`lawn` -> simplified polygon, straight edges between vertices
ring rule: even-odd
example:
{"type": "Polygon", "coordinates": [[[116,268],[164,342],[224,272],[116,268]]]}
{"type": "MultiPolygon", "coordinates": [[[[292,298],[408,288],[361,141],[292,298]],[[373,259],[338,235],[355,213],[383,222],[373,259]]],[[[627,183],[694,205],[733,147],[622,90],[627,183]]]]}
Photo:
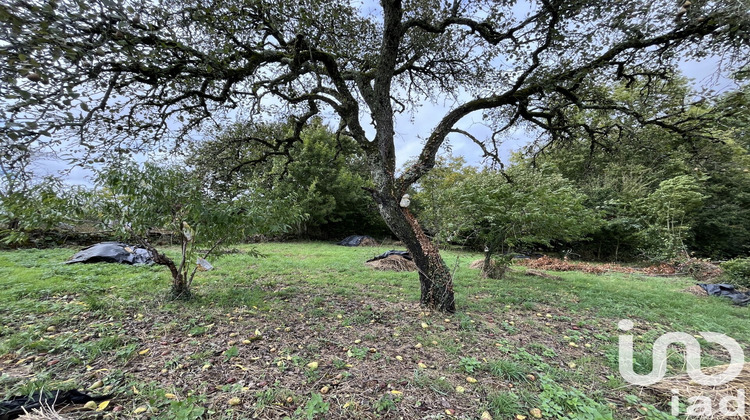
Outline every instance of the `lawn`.
{"type": "MultiPolygon", "coordinates": [[[[63,265],[75,249],[0,251],[0,398],[41,390],[78,389],[93,395],[112,395],[102,413],[75,407],[62,410],[69,417],[146,418],[404,418],[531,419],[540,414],[545,418],[672,418],[654,408],[669,412],[670,399],[624,383],[618,371],[618,321],[625,318],[634,322],[636,372],[651,371],[651,344],[663,333],[675,331],[696,335],[703,331],[725,333],[746,348],[750,340],[749,308],[735,307],[723,299],[695,296],[681,291],[695,282],[687,278],[612,273],[599,275],[570,272],[556,273],[562,280],[525,276],[520,266],[502,280],[483,279],[468,265],[480,255],[445,251],[444,258],[454,270],[458,312],[450,315],[425,312],[420,306],[417,274],[374,271],[362,263],[387,248],[352,248],[309,242],[255,244],[265,258],[247,256],[248,245],[212,261],[216,270],[197,274],[194,299],[188,302],[167,300],[170,279],[166,268],[109,264],[63,265]]],[[[726,363],[728,356],[720,347],[701,340],[704,366],[726,363]]],[[[668,375],[685,372],[683,354],[675,347],[669,357],[668,375]]]]}

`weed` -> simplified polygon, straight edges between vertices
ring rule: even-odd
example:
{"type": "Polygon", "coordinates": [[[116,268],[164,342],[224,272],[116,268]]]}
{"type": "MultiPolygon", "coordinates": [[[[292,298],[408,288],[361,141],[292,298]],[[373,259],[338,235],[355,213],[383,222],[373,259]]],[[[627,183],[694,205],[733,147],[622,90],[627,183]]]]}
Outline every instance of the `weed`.
{"type": "Polygon", "coordinates": [[[206,408],[199,404],[203,403],[205,398],[201,398],[194,396],[190,396],[185,399],[177,401],[170,401],[170,409],[168,413],[165,413],[168,419],[183,420],[194,420],[201,419],[206,413],[206,408]]]}
{"type": "Polygon", "coordinates": [[[383,395],[379,400],[375,402],[374,407],[376,412],[383,414],[389,413],[391,411],[396,411],[396,404],[390,396],[391,395],[383,395]]]}
{"type": "Polygon", "coordinates": [[[260,416],[266,409],[277,401],[280,397],[278,389],[275,386],[264,390],[258,391],[254,394],[255,399],[254,410],[255,416],[260,416]]]}
{"type": "Polygon", "coordinates": [[[192,326],[188,331],[188,335],[191,336],[196,337],[201,336],[205,334],[209,331],[210,328],[206,326],[192,326]]]}
{"type": "Polygon", "coordinates": [[[347,363],[345,360],[339,359],[334,359],[332,362],[333,366],[337,369],[341,370],[342,369],[346,369],[347,367],[347,363]]]}
{"type": "Polygon", "coordinates": [[[459,366],[467,373],[473,373],[481,367],[482,363],[473,357],[461,357],[459,361],[459,366]]]}
{"type": "Polygon", "coordinates": [[[548,347],[542,344],[537,343],[533,343],[529,345],[529,349],[534,351],[542,356],[550,358],[557,357],[557,354],[554,349],[548,347]]]}
{"type": "Polygon", "coordinates": [[[232,346],[224,352],[224,361],[227,362],[231,360],[231,358],[238,356],[239,352],[239,350],[237,346],[232,346]]]}
{"type": "Polygon", "coordinates": [[[204,350],[204,351],[193,353],[188,357],[192,360],[203,361],[208,359],[214,354],[214,350],[204,350]]]}
{"type": "Polygon", "coordinates": [[[642,415],[644,420],[677,420],[677,418],[656,408],[655,406],[642,402],[640,398],[636,395],[628,394],[624,398],[628,403],[634,406],[638,412],[642,415]]]}
{"type": "Polygon", "coordinates": [[[517,361],[528,365],[532,367],[537,370],[547,372],[551,371],[551,366],[545,362],[541,356],[527,352],[524,348],[518,348],[516,352],[512,353],[512,358],[517,361]]]}
{"type": "Polygon", "coordinates": [[[305,371],[306,381],[308,384],[316,382],[320,379],[321,375],[319,371],[317,370],[308,369],[306,370],[305,371]]]}
{"type": "Polygon", "coordinates": [[[446,395],[453,391],[453,387],[449,381],[444,377],[432,377],[423,370],[418,369],[414,371],[413,378],[411,382],[416,386],[429,389],[439,394],[446,395]]]}
{"type": "Polygon", "coordinates": [[[588,418],[606,420],[614,420],[611,410],[604,405],[595,401],[578,390],[572,387],[567,389],[547,378],[541,378],[541,385],[542,391],[539,395],[539,408],[541,409],[543,416],[553,418],[564,420],[583,418],[588,418]]]}
{"type": "Polygon", "coordinates": [[[347,356],[357,358],[355,359],[363,360],[366,358],[369,351],[369,349],[364,347],[351,347],[347,352],[347,356]]]}
{"type": "Polygon", "coordinates": [[[311,302],[312,305],[316,308],[325,308],[326,306],[326,301],[327,299],[322,296],[315,296],[311,302]]]}
{"type": "Polygon", "coordinates": [[[83,303],[88,306],[89,310],[96,312],[105,310],[109,306],[106,301],[102,299],[96,295],[88,295],[83,298],[83,303]]]}
{"type": "Polygon", "coordinates": [[[510,335],[515,335],[519,333],[520,331],[518,328],[513,325],[511,325],[507,322],[502,322],[501,326],[505,332],[506,332],[510,335]]]}
{"type": "Polygon", "coordinates": [[[137,349],[138,343],[131,343],[121,347],[116,350],[115,355],[116,358],[121,361],[126,361],[131,359],[135,354],[137,349]]]}
{"type": "Polygon", "coordinates": [[[323,401],[321,394],[317,393],[313,393],[303,409],[302,407],[298,408],[297,413],[295,414],[302,415],[309,420],[313,420],[318,414],[323,415],[327,413],[330,408],[330,404],[323,401]]]}
{"type": "Polygon", "coordinates": [[[459,329],[463,331],[472,332],[476,330],[476,325],[474,321],[466,314],[461,313],[457,315],[459,325],[459,329]]]}

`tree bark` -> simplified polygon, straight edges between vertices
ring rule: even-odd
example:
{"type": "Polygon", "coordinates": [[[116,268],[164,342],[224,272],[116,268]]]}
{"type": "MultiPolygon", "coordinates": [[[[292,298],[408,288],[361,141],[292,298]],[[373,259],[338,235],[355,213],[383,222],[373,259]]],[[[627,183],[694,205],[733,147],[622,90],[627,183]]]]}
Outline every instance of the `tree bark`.
{"type": "Polygon", "coordinates": [[[431,310],[450,313],[455,312],[455,303],[453,287],[452,274],[440,255],[439,250],[426,235],[416,219],[407,208],[400,208],[399,203],[399,198],[373,192],[381,215],[391,230],[406,246],[418,268],[421,287],[420,304],[431,310]]]}
{"type": "Polygon", "coordinates": [[[191,296],[187,280],[177,267],[173,260],[162,253],[159,253],[154,247],[149,244],[143,244],[144,246],[149,252],[155,264],[167,266],[172,276],[172,288],[171,293],[174,299],[189,299],[191,296]]]}

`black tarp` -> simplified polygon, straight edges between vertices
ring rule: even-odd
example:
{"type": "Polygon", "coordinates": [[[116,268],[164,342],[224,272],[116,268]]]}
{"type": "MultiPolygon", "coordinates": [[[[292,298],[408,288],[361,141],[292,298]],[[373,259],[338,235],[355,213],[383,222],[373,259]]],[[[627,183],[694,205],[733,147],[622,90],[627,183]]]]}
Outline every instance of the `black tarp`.
{"type": "Polygon", "coordinates": [[[100,262],[132,264],[152,264],[153,261],[149,252],[145,249],[118,242],[102,242],[83,249],[77,253],[66,262],[67,264],[78,263],[96,263],[100,262]]]}
{"type": "Polygon", "coordinates": [[[42,406],[54,408],[65,405],[74,404],[84,404],[90,401],[102,401],[111,398],[111,395],[99,396],[90,396],[75,390],[67,391],[53,391],[35,392],[25,396],[15,396],[5,401],[0,401],[0,420],[11,420],[42,406]]]}
{"type": "Polygon", "coordinates": [[[360,235],[352,235],[347,237],[341,241],[337,243],[337,245],[346,246],[359,246],[363,240],[370,240],[375,241],[372,237],[360,235]]]}
{"type": "Polygon", "coordinates": [[[718,296],[730,298],[735,305],[746,306],[750,303],[750,293],[743,293],[735,289],[735,287],[729,284],[703,284],[699,283],[698,285],[706,291],[710,296],[718,296]]]}
{"type": "Polygon", "coordinates": [[[412,258],[408,251],[404,251],[390,250],[369,260],[366,262],[370,262],[386,258],[392,255],[397,255],[402,257],[408,260],[412,260],[412,258]]]}

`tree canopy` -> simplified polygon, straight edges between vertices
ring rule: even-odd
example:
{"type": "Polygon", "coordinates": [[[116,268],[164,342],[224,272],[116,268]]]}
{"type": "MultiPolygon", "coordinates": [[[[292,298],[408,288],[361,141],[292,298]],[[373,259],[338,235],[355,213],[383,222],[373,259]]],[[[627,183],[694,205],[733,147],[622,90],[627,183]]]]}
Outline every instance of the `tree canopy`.
{"type": "Polygon", "coordinates": [[[203,174],[205,184],[216,194],[230,196],[241,194],[251,185],[259,184],[264,187],[264,193],[273,200],[283,200],[292,195],[306,217],[295,226],[294,235],[323,239],[341,238],[354,233],[373,235],[388,232],[364,188],[371,186],[364,161],[355,142],[347,136],[337,136],[319,119],[314,119],[300,134],[300,142],[291,145],[287,153],[280,155],[267,145],[290,134],[294,126],[284,123],[263,123],[239,122],[223,129],[190,148],[187,161],[199,173],[203,174]],[[257,138],[258,142],[248,142],[247,138],[257,138]]]}
{"type": "Polygon", "coordinates": [[[688,250],[699,256],[720,259],[745,254],[750,246],[750,174],[748,166],[748,137],[743,119],[749,115],[746,100],[746,87],[691,106],[689,98],[695,95],[684,80],[677,79],[663,85],[659,97],[647,101],[639,97],[640,86],[635,85],[628,88],[623,85],[602,89],[602,93],[637,103],[642,115],[669,115],[668,121],[684,120],[685,133],[662,130],[652,126],[642,127],[633,122],[604,110],[580,112],[575,116],[608,135],[599,135],[594,143],[586,132],[580,132],[567,143],[549,146],[539,151],[533,159],[537,164],[546,163],[555,165],[588,196],[587,207],[601,209],[605,214],[605,223],[588,243],[578,244],[579,252],[590,258],[610,259],[643,257],[668,260],[688,250]]]}
{"type": "Polygon", "coordinates": [[[3,156],[23,160],[27,150],[66,141],[68,129],[78,134],[73,151],[97,155],[122,153],[159,144],[171,146],[208,125],[243,114],[254,118],[288,116],[295,122],[291,134],[277,140],[271,147],[281,152],[298,139],[304,124],[317,114],[329,116],[340,131],[355,140],[365,156],[373,185],[371,192],[387,225],[411,250],[420,269],[423,303],[438,310],[454,310],[451,273],[409,210],[397,206],[402,195],[434,166],[437,152],[450,134],[465,134],[489,156],[497,156],[498,141],[517,130],[530,129],[546,142],[564,139],[573,131],[584,130],[594,138],[599,134],[586,123],[569,117],[571,109],[609,109],[642,124],[685,133],[679,124],[665,121],[663,114],[644,116],[628,103],[601,97],[594,87],[614,80],[645,83],[644,96],[652,84],[672,76],[675,63],[682,58],[718,56],[729,69],[744,64],[748,58],[750,11],[736,0],[675,2],[671,0],[604,1],[564,0],[481,0],[467,1],[381,0],[378,7],[331,0],[166,0],[161,2],[96,0],[34,2],[14,0],[0,6],[0,79],[3,83],[3,156]],[[447,104],[448,112],[435,118],[433,131],[425,133],[422,150],[412,166],[397,174],[394,141],[396,113],[408,112],[428,100],[447,104]],[[483,120],[495,133],[486,140],[460,129],[459,122],[467,116],[483,120]]]}

